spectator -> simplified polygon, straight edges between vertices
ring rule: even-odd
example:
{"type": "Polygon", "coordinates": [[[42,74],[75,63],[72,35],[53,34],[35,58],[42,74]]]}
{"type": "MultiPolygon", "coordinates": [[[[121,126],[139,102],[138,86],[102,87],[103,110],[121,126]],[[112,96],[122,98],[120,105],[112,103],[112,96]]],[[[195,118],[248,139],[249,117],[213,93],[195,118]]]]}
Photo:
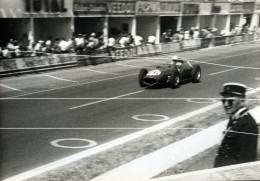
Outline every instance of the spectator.
{"type": "Polygon", "coordinates": [[[189,40],[190,39],[190,35],[189,31],[184,31],[184,35],[183,39],[185,40],[189,40]]]}
{"type": "Polygon", "coordinates": [[[180,42],[181,41],[181,37],[179,31],[176,31],[173,36],[173,42],[180,42]]]}
{"type": "Polygon", "coordinates": [[[190,38],[193,39],[194,37],[194,32],[195,28],[193,27],[191,27],[189,33],[190,38]]]}
{"type": "Polygon", "coordinates": [[[148,40],[147,43],[150,44],[155,44],[156,40],[156,38],[155,34],[151,34],[153,35],[148,36],[148,40]]]}
{"type": "Polygon", "coordinates": [[[116,44],[116,42],[115,38],[111,35],[108,36],[107,48],[114,48],[116,44]]]}
{"type": "Polygon", "coordinates": [[[225,132],[223,132],[223,138],[221,143],[218,149],[218,153],[215,160],[214,167],[228,166],[228,165],[245,163],[248,162],[256,161],[257,157],[258,128],[256,122],[250,114],[247,109],[244,105],[245,94],[246,90],[246,86],[242,84],[234,83],[227,83],[223,85],[224,90],[219,94],[223,97],[222,101],[226,113],[229,117],[229,121],[227,125],[227,128],[225,132]]]}
{"type": "Polygon", "coordinates": [[[128,37],[124,36],[120,38],[119,43],[121,47],[125,47],[128,46],[129,41],[128,37]]]}
{"type": "Polygon", "coordinates": [[[50,35],[45,43],[46,48],[45,51],[47,53],[51,53],[52,52],[52,48],[51,50],[53,44],[52,40],[52,36],[51,37],[50,35]]]}
{"type": "Polygon", "coordinates": [[[199,39],[199,33],[200,35],[199,30],[199,28],[197,27],[195,27],[194,32],[194,36],[193,34],[194,39],[199,39]]]}
{"type": "Polygon", "coordinates": [[[223,28],[220,33],[220,36],[226,36],[227,32],[226,33],[226,28],[223,28]]]}
{"type": "Polygon", "coordinates": [[[141,46],[143,43],[143,38],[141,36],[137,35],[134,37],[134,45],[137,46],[141,46]]]}
{"type": "Polygon", "coordinates": [[[36,52],[36,56],[41,56],[43,51],[42,48],[43,50],[43,45],[44,41],[40,40],[39,40],[37,44],[35,45],[34,49],[36,52]]]}
{"type": "Polygon", "coordinates": [[[29,41],[28,36],[25,32],[23,35],[23,36],[20,41],[20,50],[23,51],[28,51],[29,41]]]}
{"type": "Polygon", "coordinates": [[[65,41],[65,38],[62,38],[58,45],[59,45],[61,52],[62,53],[68,53],[69,51],[69,46],[67,41],[65,41]]]}

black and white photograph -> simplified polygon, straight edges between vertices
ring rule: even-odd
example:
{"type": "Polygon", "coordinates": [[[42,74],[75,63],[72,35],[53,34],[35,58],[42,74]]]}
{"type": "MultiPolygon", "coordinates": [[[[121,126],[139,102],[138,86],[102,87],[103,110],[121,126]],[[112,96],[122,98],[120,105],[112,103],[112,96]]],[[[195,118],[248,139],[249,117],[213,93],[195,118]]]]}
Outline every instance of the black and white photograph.
{"type": "Polygon", "coordinates": [[[260,0],[0,0],[0,180],[5,181],[238,181],[260,181],[260,0]]]}

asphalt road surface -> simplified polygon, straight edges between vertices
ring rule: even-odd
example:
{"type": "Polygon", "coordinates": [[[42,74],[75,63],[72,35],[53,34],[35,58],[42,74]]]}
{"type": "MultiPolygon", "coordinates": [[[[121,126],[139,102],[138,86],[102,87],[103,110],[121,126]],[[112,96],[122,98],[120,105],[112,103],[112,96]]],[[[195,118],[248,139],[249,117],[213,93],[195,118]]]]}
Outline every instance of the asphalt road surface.
{"type": "Polygon", "coordinates": [[[217,102],[220,98],[219,93],[222,89],[222,85],[227,82],[237,82],[245,84],[252,89],[260,87],[260,43],[248,44],[222,47],[185,52],[177,52],[178,56],[193,60],[191,64],[199,63],[202,70],[202,78],[200,83],[183,83],[180,88],[172,89],[167,86],[155,89],[145,89],[140,87],[138,83],[138,75],[140,68],[154,66],[169,62],[173,54],[124,60],[111,63],[94,66],[79,67],[70,69],[18,76],[0,79],[0,92],[1,156],[0,179],[7,178],[76,153],[129,134],[152,126],[217,102]]]}

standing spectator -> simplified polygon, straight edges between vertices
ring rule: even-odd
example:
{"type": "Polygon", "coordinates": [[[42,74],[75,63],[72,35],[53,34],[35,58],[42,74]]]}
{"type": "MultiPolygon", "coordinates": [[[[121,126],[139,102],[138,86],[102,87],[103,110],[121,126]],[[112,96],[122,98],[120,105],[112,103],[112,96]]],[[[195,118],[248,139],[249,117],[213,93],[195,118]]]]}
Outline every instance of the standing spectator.
{"type": "Polygon", "coordinates": [[[63,37],[59,43],[59,46],[62,54],[63,53],[68,53],[69,51],[69,46],[67,41],[65,41],[65,37],[64,39],[63,37]]]}
{"type": "Polygon", "coordinates": [[[180,42],[181,40],[180,34],[179,31],[176,31],[173,36],[173,42],[180,42]]]}
{"type": "Polygon", "coordinates": [[[40,40],[39,40],[37,44],[35,45],[34,49],[36,52],[36,56],[41,56],[43,51],[42,52],[43,46],[44,41],[40,40]]]}
{"type": "Polygon", "coordinates": [[[127,37],[126,36],[122,36],[124,37],[121,37],[119,41],[120,47],[126,47],[127,46],[129,41],[127,37]]]}
{"type": "Polygon", "coordinates": [[[108,36],[107,48],[114,48],[116,44],[116,42],[115,38],[111,35],[108,36]]]}
{"type": "Polygon", "coordinates": [[[149,44],[153,44],[154,45],[156,41],[156,37],[155,34],[151,34],[153,35],[148,36],[148,40],[147,43],[149,44]]]}
{"type": "Polygon", "coordinates": [[[257,155],[258,128],[255,120],[249,113],[247,109],[244,105],[245,94],[246,90],[246,86],[242,84],[234,83],[227,83],[223,85],[224,91],[219,94],[223,97],[222,101],[226,113],[229,117],[229,121],[225,132],[223,132],[223,139],[219,147],[217,156],[215,160],[214,167],[228,166],[228,165],[244,163],[249,162],[256,161],[257,155]]]}
{"type": "Polygon", "coordinates": [[[195,27],[193,37],[195,39],[199,39],[199,33],[200,35],[199,31],[199,28],[197,27],[195,27]]]}
{"type": "Polygon", "coordinates": [[[193,39],[194,37],[194,32],[195,28],[193,27],[191,27],[189,33],[190,38],[193,39]]]}
{"type": "Polygon", "coordinates": [[[52,36],[49,36],[46,42],[45,43],[46,48],[45,52],[47,53],[51,53],[53,51],[51,50],[53,42],[52,41],[52,36]]]}
{"type": "Polygon", "coordinates": [[[134,45],[137,46],[141,46],[143,43],[143,38],[141,36],[137,35],[134,37],[134,45]]]}

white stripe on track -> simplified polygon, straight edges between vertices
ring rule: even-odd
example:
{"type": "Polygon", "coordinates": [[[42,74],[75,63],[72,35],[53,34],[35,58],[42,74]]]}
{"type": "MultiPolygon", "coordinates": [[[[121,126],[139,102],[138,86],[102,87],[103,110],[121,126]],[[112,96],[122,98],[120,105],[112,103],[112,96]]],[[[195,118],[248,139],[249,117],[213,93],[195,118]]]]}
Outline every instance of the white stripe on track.
{"type": "Polygon", "coordinates": [[[61,78],[50,75],[46,74],[42,75],[48,77],[58,80],[70,82],[74,82],[78,83],[78,81],[75,81],[61,78]]]}
{"type": "Polygon", "coordinates": [[[230,69],[222,71],[209,74],[210,75],[215,75],[221,73],[230,71],[238,69],[239,68],[234,68],[230,69]]]}
{"type": "Polygon", "coordinates": [[[104,99],[99,101],[92,102],[90,103],[77,106],[69,108],[71,110],[79,108],[84,107],[95,104],[111,100],[126,96],[136,94],[144,91],[145,90],[142,90],[138,91],[122,95],[113,97],[111,98],[104,99]]]}
{"type": "Polygon", "coordinates": [[[0,84],[0,86],[13,90],[22,92],[22,90],[15,88],[2,84],[0,84]]]}
{"type": "Polygon", "coordinates": [[[116,63],[115,65],[125,66],[130,67],[137,68],[141,68],[143,67],[136,66],[125,64],[116,63]]]}
{"type": "Polygon", "coordinates": [[[116,74],[118,73],[113,73],[100,71],[90,69],[84,68],[84,70],[95,72],[105,74],[116,74]]]}

